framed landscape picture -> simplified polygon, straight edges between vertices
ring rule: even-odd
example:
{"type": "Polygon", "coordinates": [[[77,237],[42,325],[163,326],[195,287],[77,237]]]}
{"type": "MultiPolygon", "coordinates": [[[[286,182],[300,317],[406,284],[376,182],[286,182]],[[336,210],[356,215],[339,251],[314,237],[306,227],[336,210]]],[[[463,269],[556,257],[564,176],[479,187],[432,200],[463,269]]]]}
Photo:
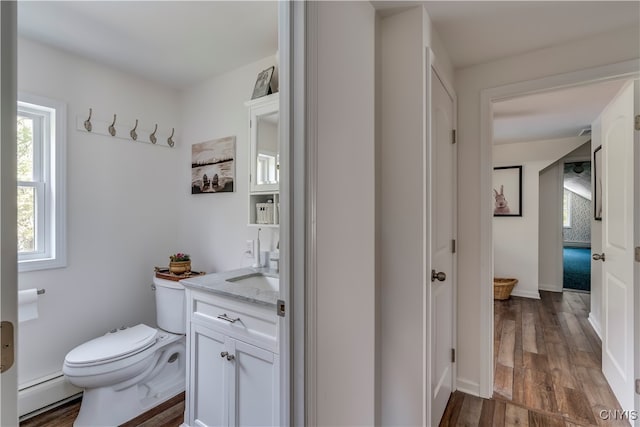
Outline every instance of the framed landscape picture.
{"type": "Polygon", "coordinates": [[[235,170],[235,144],[236,140],[235,136],[231,136],[192,145],[192,173],[191,194],[231,192],[234,192],[235,170]]]}
{"type": "Polygon", "coordinates": [[[494,210],[494,217],[504,216],[517,217],[522,217],[522,166],[509,166],[505,167],[495,167],[493,174],[493,188],[494,210]]]}

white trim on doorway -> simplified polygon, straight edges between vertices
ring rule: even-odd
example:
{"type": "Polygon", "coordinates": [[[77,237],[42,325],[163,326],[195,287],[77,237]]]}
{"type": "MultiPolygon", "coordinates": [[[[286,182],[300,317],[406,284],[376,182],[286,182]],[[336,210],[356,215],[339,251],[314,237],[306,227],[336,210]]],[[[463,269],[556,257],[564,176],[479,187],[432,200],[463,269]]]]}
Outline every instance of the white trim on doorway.
{"type": "Polygon", "coordinates": [[[289,263],[281,266],[280,276],[287,275],[289,288],[286,311],[289,318],[290,360],[289,373],[290,395],[289,422],[281,425],[308,425],[308,412],[316,408],[307,401],[309,388],[308,361],[315,353],[307,345],[308,303],[307,259],[309,250],[314,248],[307,236],[308,214],[316,212],[308,209],[306,196],[307,156],[306,140],[307,122],[306,66],[307,42],[305,37],[307,26],[307,4],[303,2],[281,2],[279,6],[281,13],[280,20],[287,19],[286,28],[279,26],[286,36],[280,41],[281,57],[285,51],[287,61],[282,63],[281,76],[285,76],[286,88],[281,79],[281,117],[287,114],[286,129],[289,142],[287,154],[287,173],[281,194],[281,204],[288,219],[286,228],[281,224],[280,240],[288,243],[283,249],[289,263]]]}
{"type": "MultiPolygon", "coordinates": [[[[492,182],[492,156],[493,122],[492,103],[499,100],[545,91],[624,78],[639,78],[640,60],[631,60],[618,63],[506,85],[482,90],[480,98],[480,151],[481,155],[480,176],[480,194],[490,194],[492,182]]],[[[480,356],[481,368],[479,389],[481,397],[490,398],[493,393],[493,285],[493,238],[491,201],[489,197],[481,197],[480,230],[480,281],[482,285],[480,293],[481,339],[480,356]]]]}
{"type": "MultiPolygon", "coordinates": [[[[14,355],[19,331],[17,311],[17,254],[16,199],[17,195],[16,168],[16,149],[17,87],[17,2],[0,2],[0,50],[1,54],[0,69],[0,138],[2,142],[0,149],[0,170],[1,174],[0,191],[0,234],[1,238],[0,263],[0,305],[1,321],[10,323],[14,331],[13,343],[15,347],[11,349],[14,355]]],[[[18,425],[17,407],[18,397],[17,362],[3,372],[0,382],[0,425],[18,425]]],[[[5,324],[5,334],[9,325],[5,324]]]]}

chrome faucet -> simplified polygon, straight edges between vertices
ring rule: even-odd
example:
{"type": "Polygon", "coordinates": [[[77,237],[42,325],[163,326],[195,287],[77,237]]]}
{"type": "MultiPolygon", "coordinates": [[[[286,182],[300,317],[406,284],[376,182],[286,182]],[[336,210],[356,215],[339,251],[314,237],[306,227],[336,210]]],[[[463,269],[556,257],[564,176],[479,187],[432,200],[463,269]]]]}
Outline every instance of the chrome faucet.
{"type": "Polygon", "coordinates": [[[255,265],[254,263],[253,268],[258,268],[262,267],[261,261],[260,248],[260,234],[261,228],[258,228],[258,234],[256,242],[255,251],[256,252],[254,256],[255,260],[255,265]]]}

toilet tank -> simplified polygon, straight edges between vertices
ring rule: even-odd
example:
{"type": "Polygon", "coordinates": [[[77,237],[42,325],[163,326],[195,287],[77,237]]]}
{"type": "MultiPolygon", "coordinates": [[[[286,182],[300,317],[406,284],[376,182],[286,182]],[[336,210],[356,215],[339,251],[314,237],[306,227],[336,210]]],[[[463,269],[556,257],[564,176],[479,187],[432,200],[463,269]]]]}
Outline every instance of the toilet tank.
{"type": "Polygon", "coordinates": [[[179,282],[162,279],[154,277],[156,306],[157,318],[157,323],[158,327],[168,332],[178,334],[186,334],[186,312],[185,289],[179,282]]]}

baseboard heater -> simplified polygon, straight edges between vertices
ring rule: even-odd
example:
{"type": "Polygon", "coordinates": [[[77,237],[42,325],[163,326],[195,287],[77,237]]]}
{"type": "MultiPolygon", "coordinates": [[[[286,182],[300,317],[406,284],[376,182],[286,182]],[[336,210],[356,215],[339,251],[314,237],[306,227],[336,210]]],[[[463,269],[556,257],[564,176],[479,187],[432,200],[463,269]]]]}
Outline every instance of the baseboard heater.
{"type": "Polygon", "coordinates": [[[23,384],[19,385],[18,394],[18,414],[21,420],[29,418],[64,403],[81,395],[82,389],[75,387],[65,380],[62,372],[60,372],[23,384]]]}

